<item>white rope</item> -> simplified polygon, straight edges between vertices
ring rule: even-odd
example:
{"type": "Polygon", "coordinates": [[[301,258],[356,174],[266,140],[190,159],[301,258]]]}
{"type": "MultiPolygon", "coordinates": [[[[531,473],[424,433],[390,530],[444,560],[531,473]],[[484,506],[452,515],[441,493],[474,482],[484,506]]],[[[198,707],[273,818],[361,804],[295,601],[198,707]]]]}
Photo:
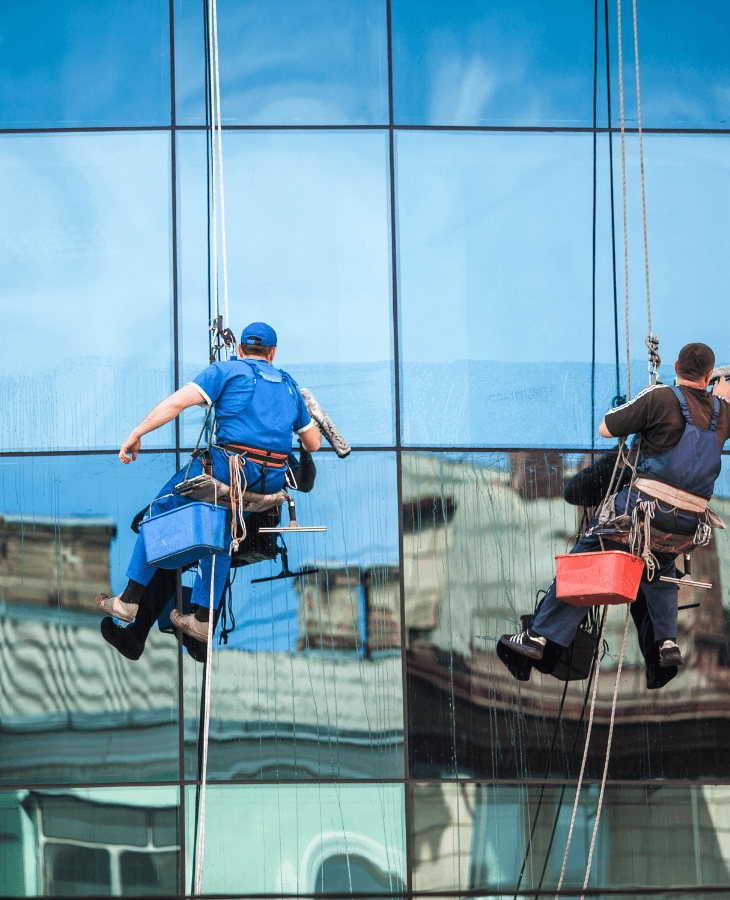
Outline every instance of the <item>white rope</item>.
{"type": "Polygon", "coordinates": [[[210,709],[210,697],[212,670],[212,643],[214,619],[214,589],[215,567],[215,553],[212,557],[208,632],[206,650],[204,710],[202,748],[201,785],[199,839],[199,848],[197,858],[196,885],[196,895],[201,895],[205,845],[205,822],[208,748],[210,709]]]}
{"type": "Polygon", "coordinates": [[[633,0],[633,19],[637,98],[638,127],[640,162],[642,203],[644,250],[648,324],[648,334],[652,336],[649,271],[648,241],[646,211],[644,166],[641,105],[638,45],[637,10],[637,0],[633,0]]]}
{"type": "Polygon", "coordinates": [[[627,367],[627,400],[631,399],[630,349],[629,340],[629,274],[628,251],[627,210],[625,143],[625,122],[623,80],[622,49],[621,6],[621,0],[617,0],[618,16],[618,46],[619,68],[620,107],[621,139],[622,180],[623,200],[624,253],[625,261],[625,320],[627,367]]]}
{"type": "MultiPolygon", "coordinates": [[[[213,190],[212,195],[213,217],[213,278],[215,301],[215,317],[219,316],[217,245],[217,213],[216,194],[219,181],[221,196],[221,216],[225,317],[225,328],[229,323],[228,307],[223,172],[220,97],[220,85],[218,59],[217,16],[216,0],[208,0],[208,34],[210,94],[213,190]],[[218,152],[218,180],[216,176],[216,117],[218,132],[217,138],[218,152]]],[[[207,643],[206,648],[205,679],[202,748],[199,843],[196,877],[196,895],[201,894],[204,861],[207,771],[212,670],[212,643],[214,623],[214,602],[215,554],[212,559],[207,643]]]]}
{"type": "Polygon", "coordinates": [[[627,603],[627,608],[623,638],[613,696],[608,741],[601,787],[594,825],[588,860],[581,899],[584,900],[589,879],[604,795],[613,734],[618,690],[627,641],[630,615],[630,604],[627,603]]]}
{"type": "Polygon", "coordinates": [[[212,179],[213,183],[212,198],[213,228],[213,282],[214,304],[214,314],[216,318],[219,314],[218,293],[217,237],[217,212],[216,197],[217,189],[216,166],[215,92],[214,82],[215,76],[213,61],[213,42],[212,11],[211,3],[208,3],[208,23],[209,91],[210,95],[209,100],[211,119],[212,179]]]}
{"type": "Polygon", "coordinates": [[[217,13],[217,7],[216,0],[210,0],[210,5],[212,9],[212,17],[213,25],[212,34],[214,46],[215,68],[215,96],[217,113],[218,133],[219,174],[221,202],[222,259],[223,263],[224,298],[225,319],[224,327],[229,328],[228,290],[227,284],[226,243],[224,197],[223,170],[220,100],[220,84],[218,54],[217,13]]]}
{"type": "Polygon", "coordinates": [[[605,606],[597,650],[598,656],[594,673],[594,680],[588,726],[586,734],[584,750],[571,820],[566,848],[559,880],[556,891],[555,900],[558,900],[566,869],[569,851],[571,843],[587,758],[594,716],[595,704],[601,661],[601,651],[605,629],[608,607],[605,606]]]}

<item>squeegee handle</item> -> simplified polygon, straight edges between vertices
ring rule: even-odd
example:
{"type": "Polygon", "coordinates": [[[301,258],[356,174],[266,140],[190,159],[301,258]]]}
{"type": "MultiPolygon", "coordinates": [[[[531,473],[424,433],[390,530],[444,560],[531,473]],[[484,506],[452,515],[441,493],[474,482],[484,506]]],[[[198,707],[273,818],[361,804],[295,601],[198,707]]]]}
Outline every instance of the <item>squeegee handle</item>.
{"type": "Polygon", "coordinates": [[[339,457],[344,459],[351,451],[351,447],[337,429],[331,420],[308,389],[301,387],[301,393],[311,417],[318,425],[320,429],[339,457]]]}

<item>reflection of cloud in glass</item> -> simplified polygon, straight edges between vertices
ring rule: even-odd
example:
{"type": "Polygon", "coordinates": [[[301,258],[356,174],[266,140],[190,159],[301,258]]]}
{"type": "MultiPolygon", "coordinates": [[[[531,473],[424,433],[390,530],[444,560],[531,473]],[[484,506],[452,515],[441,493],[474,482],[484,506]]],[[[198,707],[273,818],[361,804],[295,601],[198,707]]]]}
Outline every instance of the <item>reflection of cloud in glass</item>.
{"type": "MultiPolygon", "coordinates": [[[[398,227],[405,440],[413,443],[490,446],[587,446],[616,391],[608,155],[608,138],[601,134],[598,145],[595,423],[590,423],[592,334],[591,247],[591,136],[427,133],[398,133],[397,146],[398,227]]],[[[718,338],[717,323],[730,275],[725,248],[728,241],[728,168],[723,137],[648,135],[644,139],[653,330],[659,333],[663,380],[672,382],[674,360],[683,344],[699,340],[715,346],[719,363],[728,351],[718,338]]],[[[647,384],[645,338],[647,330],[638,140],[630,135],[627,142],[630,314],[633,395],[647,384]]],[[[613,143],[617,225],[617,272],[620,390],[626,391],[621,214],[620,142],[613,143]]]]}
{"type": "MultiPolygon", "coordinates": [[[[171,326],[169,138],[162,134],[113,134],[6,136],[0,142],[0,157],[6,176],[0,188],[4,225],[0,227],[0,270],[3,282],[4,325],[0,372],[3,383],[2,445],[4,449],[116,447],[149,408],[171,390],[171,326]]],[[[170,431],[156,434],[156,441],[170,441],[170,431]]]]}
{"type": "MultiPolygon", "coordinates": [[[[387,70],[385,1],[381,0],[361,0],[357,3],[334,3],[318,0],[281,0],[274,7],[266,0],[250,0],[246,3],[222,0],[218,5],[219,59],[221,86],[221,111],[224,124],[387,124],[387,70]]],[[[184,0],[176,5],[176,95],[178,124],[200,124],[205,122],[203,8],[199,2],[184,0]]]]}
{"type": "Polygon", "coordinates": [[[169,3],[165,0],[126,0],[122,4],[103,0],[26,0],[22,3],[4,3],[0,36],[0,124],[5,127],[40,127],[162,125],[170,123],[169,3]]]}
{"type": "Polygon", "coordinates": [[[543,124],[548,121],[565,125],[583,124],[592,114],[593,46],[593,11],[580,2],[562,4],[559,10],[549,4],[537,2],[484,4],[461,0],[447,4],[423,0],[396,0],[393,5],[394,52],[394,101],[396,122],[448,125],[543,124]]]}
{"type": "MultiPolygon", "coordinates": [[[[473,0],[453,0],[449,5],[431,0],[393,0],[395,122],[399,123],[443,125],[592,125],[594,6],[576,0],[558,5],[532,0],[484,4],[473,0]]],[[[648,127],[724,127],[730,114],[730,86],[726,73],[726,49],[730,35],[730,8],[720,0],[710,0],[699,5],[682,2],[640,5],[638,15],[643,124],[648,127]]],[[[626,122],[636,126],[632,9],[629,3],[624,8],[623,36],[626,122]]],[[[607,124],[604,18],[601,7],[598,26],[598,125],[607,124]]],[[[609,3],[609,39],[611,47],[612,125],[618,125],[618,61],[616,7],[609,3]]]]}

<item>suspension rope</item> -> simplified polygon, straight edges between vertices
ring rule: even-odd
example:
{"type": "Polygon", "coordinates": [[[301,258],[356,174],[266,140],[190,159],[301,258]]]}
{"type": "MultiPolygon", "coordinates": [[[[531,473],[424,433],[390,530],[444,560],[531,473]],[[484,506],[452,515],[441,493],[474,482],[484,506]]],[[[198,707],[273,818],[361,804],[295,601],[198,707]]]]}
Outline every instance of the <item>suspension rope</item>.
{"type": "Polygon", "coordinates": [[[647,305],[648,327],[648,333],[651,340],[652,332],[649,272],[648,240],[647,231],[645,188],[641,103],[638,42],[637,13],[637,0],[633,0],[633,17],[637,102],[638,129],[641,182],[643,229],[647,305]]]}
{"type": "Polygon", "coordinates": [[[221,228],[224,294],[224,327],[229,328],[228,290],[227,281],[226,244],[224,194],[223,169],[221,124],[220,99],[220,84],[218,54],[217,9],[217,0],[210,0],[210,9],[212,13],[212,36],[214,48],[215,72],[215,79],[214,83],[218,129],[218,142],[219,174],[221,209],[221,228]]]}
{"type": "Polygon", "coordinates": [[[612,277],[614,317],[615,361],[616,393],[613,399],[613,406],[623,405],[625,398],[621,396],[620,381],[619,343],[617,284],[616,259],[615,210],[613,156],[611,98],[610,61],[609,34],[609,13],[608,0],[604,0],[604,8],[606,47],[607,106],[609,150],[610,200],[611,212],[612,268],[612,277]]]}
{"type": "Polygon", "coordinates": [[[210,91],[211,124],[210,141],[212,150],[211,157],[212,179],[213,183],[212,198],[213,238],[213,276],[214,314],[217,319],[219,314],[218,273],[217,207],[216,129],[215,76],[213,61],[213,28],[212,5],[216,0],[206,0],[206,10],[208,41],[207,51],[208,73],[207,78],[210,91]]]}
{"type": "Polygon", "coordinates": [[[623,78],[622,36],[621,17],[621,0],[617,0],[618,16],[618,48],[621,139],[622,180],[623,202],[624,253],[625,269],[625,328],[627,375],[627,399],[631,400],[631,381],[629,331],[629,273],[628,250],[627,206],[626,172],[625,149],[625,122],[623,78]]]}
{"type": "MultiPolygon", "coordinates": [[[[600,652],[596,664],[590,708],[588,726],[586,734],[584,752],[576,791],[574,804],[565,852],[560,876],[556,891],[555,900],[559,900],[559,894],[564,878],[567,862],[580,796],[587,758],[594,717],[596,696],[601,664],[601,657],[600,652]]],[[[607,616],[603,616],[598,646],[602,646],[604,637],[607,616]]]]}
{"type": "Polygon", "coordinates": [[[212,669],[212,639],[214,623],[214,591],[215,569],[215,554],[213,554],[211,568],[210,599],[205,669],[204,702],[201,778],[200,791],[200,844],[197,857],[196,886],[196,895],[201,895],[205,845],[205,826],[208,748],[209,739],[210,703],[210,692],[212,669]]]}
{"type": "MultiPolygon", "coordinates": [[[[227,277],[222,143],[220,101],[220,82],[218,56],[217,12],[216,0],[205,0],[204,16],[207,33],[206,52],[206,107],[210,109],[210,153],[212,180],[213,256],[213,286],[215,321],[219,316],[217,208],[216,195],[219,187],[221,204],[221,230],[224,296],[225,329],[229,322],[227,277]],[[216,167],[216,141],[219,159],[216,167]]],[[[211,561],[211,573],[206,657],[203,683],[201,756],[199,770],[199,784],[196,799],[196,814],[199,810],[199,825],[196,817],[196,845],[193,849],[196,860],[195,893],[201,895],[205,850],[206,798],[212,668],[212,642],[215,619],[215,554],[211,561]]],[[[209,262],[210,258],[210,233],[209,229],[209,262]]],[[[209,316],[210,312],[210,292],[209,288],[209,316]]],[[[213,344],[218,343],[214,337],[213,344]]]]}
{"type": "Polygon", "coordinates": [[[630,616],[630,604],[627,604],[627,608],[622,645],[619,660],[612,702],[611,714],[607,748],[598,805],[595,820],[581,899],[584,900],[588,884],[602,807],[613,735],[618,691],[627,642],[630,616]]]}
{"type": "Polygon", "coordinates": [[[591,451],[595,445],[595,377],[596,355],[596,241],[597,185],[597,135],[596,131],[597,117],[597,69],[598,47],[598,0],[594,0],[594,66],[593,89],[593,181],[592,214],[592,345],[591,368],[591,451]]]}

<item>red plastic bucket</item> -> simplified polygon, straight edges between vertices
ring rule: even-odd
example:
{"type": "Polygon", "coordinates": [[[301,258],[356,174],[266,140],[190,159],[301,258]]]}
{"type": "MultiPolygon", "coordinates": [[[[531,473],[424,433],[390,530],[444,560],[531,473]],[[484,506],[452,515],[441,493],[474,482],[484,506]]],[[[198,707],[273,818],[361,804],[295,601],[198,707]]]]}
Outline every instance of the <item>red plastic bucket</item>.
{"type": "Polygon", "coordinates": [[[557,555],[556,594],[557,598],[572,605],[585,606],[632,603],[636,598],[644,566],[644,560],[622,551],[603,551],[557,555]]]}

